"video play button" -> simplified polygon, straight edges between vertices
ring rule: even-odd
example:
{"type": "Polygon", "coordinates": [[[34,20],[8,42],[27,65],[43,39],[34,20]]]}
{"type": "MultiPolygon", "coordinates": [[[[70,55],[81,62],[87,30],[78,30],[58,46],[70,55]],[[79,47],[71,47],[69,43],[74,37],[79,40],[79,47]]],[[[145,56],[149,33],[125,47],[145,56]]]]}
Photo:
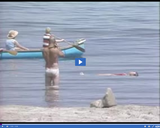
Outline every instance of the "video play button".
{"type": "Polygon", "coordinates": [[[79,64],[83,63],[81,62],[83,61],[79,60],[79,64]]]}
{"type": "Polygon", "coordinates": [[[86,58],[75,58],[75,66],[86,66],[86,58]]]}

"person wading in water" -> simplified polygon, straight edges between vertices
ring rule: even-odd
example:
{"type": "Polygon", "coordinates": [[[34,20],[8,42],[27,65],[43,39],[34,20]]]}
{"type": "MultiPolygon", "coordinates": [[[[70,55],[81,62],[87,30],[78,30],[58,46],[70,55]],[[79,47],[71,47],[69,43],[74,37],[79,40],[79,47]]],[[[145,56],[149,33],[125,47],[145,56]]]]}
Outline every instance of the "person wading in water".
{"type": "Polygon", "coordinates": [[[50,37],[49,42],[49,44],[48,48],[43,49],[42,53],[46,63],[45,68],[45,83],[46,89],[50,88],[54,89],[58,89],[59,88],[58,83],[59,85],[59,71],[58,58],[59,56],[64,57],[65,57],[65,55],[58,46],[56,41],[54,37],[50,37]]]}

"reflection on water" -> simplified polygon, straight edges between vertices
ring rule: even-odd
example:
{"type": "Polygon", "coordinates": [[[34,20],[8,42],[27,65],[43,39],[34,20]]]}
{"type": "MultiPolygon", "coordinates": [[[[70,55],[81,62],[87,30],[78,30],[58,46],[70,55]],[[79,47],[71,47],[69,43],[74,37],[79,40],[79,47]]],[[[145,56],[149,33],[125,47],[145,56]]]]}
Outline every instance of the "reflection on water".
{"type": "Polygon", "coordinates": [[[47,104],[48,107],[59,107],[58,103],[59,97],[59,90],[51,89],[46,89],[45,92],[45,100],[47,104]]]}

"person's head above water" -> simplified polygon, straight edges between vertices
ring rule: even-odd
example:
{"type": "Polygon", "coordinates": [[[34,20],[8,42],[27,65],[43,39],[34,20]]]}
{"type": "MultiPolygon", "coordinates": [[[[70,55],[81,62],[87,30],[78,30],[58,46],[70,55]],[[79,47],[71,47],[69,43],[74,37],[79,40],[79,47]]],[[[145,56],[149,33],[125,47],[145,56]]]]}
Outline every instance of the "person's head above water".
{"type": "Polygon", "coordinates": [[[51,28],[49,27],[48,26],[45,30],[46,33],[50,33],[51,32],[51,28]]]}
{"type": "Polygon", "coordinates": [[[130,76],[138,76],[138,73],[136,72],[132,72],[134,71],[130,72],[127,74],[130,76]]]}

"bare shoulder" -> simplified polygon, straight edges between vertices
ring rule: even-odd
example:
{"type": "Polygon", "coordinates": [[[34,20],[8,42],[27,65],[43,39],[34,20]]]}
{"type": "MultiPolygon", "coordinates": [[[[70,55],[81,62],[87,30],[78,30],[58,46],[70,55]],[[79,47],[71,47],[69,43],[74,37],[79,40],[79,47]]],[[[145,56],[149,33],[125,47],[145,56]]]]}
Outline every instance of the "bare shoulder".
{"type": "Polygon", "coordinates": [[[52,48],[48,50],[51,51],[49,52],[56,54],[58,53],[58,49],[56,48],[52,48]]]}
{"type": "Polygon", "coordinates": [[[48,48],[44,48],[43,47],[42,52],[44,55],[48,55],[49,53],[49,49],[48,48]]]}
{"type": "Polygon", "coordinates": [[[18,44],[18,41],[14,39],[13,38],[13,42],[16,44],[18,44]]]}
{"type": "Polygon", "coordinates": [[[47,52],[48,50],[48,48],[43,48],[42,50],[43,52],[47,52]]]}

